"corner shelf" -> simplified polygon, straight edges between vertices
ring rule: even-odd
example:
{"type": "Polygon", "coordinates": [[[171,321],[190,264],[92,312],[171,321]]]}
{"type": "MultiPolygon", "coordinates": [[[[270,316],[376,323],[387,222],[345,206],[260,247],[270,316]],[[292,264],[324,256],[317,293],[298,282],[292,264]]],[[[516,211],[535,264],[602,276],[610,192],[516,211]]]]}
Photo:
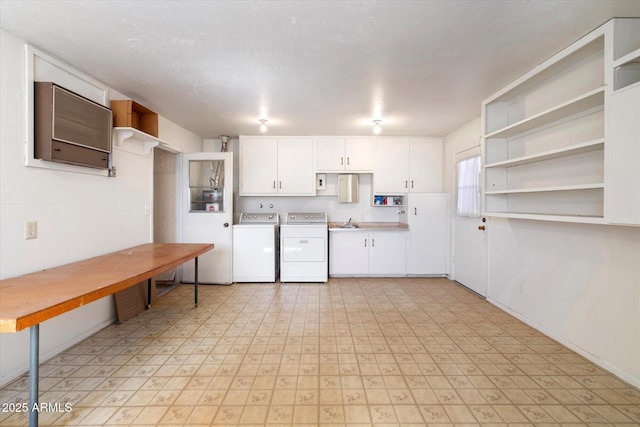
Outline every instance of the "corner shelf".
{"type": "Polygon", "coordinates": [[[144,154],[149,154],[153,148],[162,145],[167,147],[171,147],[167,142],[163,141],[156,137],[152,136],[132,127],[113,127],[113,134],[114,142],[117,147],[121,147],[124,142],[137,142],[143,145],[144,154]]]}

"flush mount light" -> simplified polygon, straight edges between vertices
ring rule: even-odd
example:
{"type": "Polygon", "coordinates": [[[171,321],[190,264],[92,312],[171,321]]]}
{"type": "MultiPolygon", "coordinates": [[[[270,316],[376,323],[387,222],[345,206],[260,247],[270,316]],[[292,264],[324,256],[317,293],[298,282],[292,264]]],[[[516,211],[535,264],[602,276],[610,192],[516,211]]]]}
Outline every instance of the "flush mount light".
{"type": "Polygon", "coordinates": [[[381,120],[374,120],[373,122],[374,124],[373,129],[373,133],[376,134],[380,134],[382,129],[381,130],[380,122],[381,124],[381,120]]]}
{"type": "Polygon", "coordinates": [[[266,132],[268,128],[267,127],[266,123],[269,121],[265,119],[260,119],[259,122],[260,122],[260,126],[259,128],[262,133],[266,132]]]}

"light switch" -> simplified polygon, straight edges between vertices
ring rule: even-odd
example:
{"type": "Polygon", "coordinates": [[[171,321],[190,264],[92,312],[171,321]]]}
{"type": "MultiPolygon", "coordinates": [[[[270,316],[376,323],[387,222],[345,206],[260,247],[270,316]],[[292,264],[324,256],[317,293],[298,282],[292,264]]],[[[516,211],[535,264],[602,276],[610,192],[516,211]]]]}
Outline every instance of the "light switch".
{"type": "Polygon", "coordinates": [[[35,221],[26,221],[25,224],[24,231],[25,239],[36,239],[37,237],[37,222],[35,221]]]}

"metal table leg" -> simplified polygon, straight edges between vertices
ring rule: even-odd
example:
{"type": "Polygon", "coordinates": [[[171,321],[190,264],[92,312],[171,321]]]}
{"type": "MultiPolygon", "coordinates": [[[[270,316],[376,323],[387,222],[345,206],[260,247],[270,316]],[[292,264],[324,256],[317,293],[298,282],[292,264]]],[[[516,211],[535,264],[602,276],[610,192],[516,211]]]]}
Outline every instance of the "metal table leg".
{"type": "Polygon", "coordinates": [[[198,307],[198,257],[195,257],[195,269],[194,290],[194,307],[198,307]]]}
{"type": "Polygon", "coordinates": [[[151,308],[152,296],[152,278],[149,278],[147,281],[147,304],[147,308],[150,309],[151,308]]]}
{"type": "Polygon", "coordinates": [[[38,427],[38,410],[34,410],[38,404],[39,382],[39,323],[30,327],[30,363],[29,386],[29,427],[38,427]]]}

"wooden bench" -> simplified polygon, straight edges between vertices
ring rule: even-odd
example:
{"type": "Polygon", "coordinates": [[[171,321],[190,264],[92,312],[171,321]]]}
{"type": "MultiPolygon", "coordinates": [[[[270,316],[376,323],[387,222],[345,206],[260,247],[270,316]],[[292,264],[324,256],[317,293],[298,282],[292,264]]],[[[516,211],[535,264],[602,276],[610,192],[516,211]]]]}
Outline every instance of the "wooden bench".
{"type": "Polygon", "coordinates": [[[150,243],[77,262],[0,281],[0,333],[14,333],[30,327],[30,367],[29,392],[30,426],[38,426],[38,412],[32,409],[38,404],[39,348],[39,324],[47,320],[145,281],[151,286],[151,278],[195,258],[194,307],[198,302],[198,256],[212,249],[214,244],[206,244],[150,243]]]}

